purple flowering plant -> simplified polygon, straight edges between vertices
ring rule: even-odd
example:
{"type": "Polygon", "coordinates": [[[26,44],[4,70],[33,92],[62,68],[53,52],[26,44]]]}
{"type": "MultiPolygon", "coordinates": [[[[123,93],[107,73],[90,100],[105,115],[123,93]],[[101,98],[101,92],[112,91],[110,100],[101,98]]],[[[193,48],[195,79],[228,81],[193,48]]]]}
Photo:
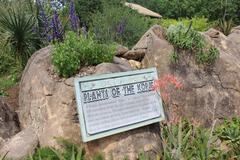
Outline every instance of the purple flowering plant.
{"type": "Polygon", "coordinates": [[[71,0],[70,3],[69,16],[71,24],[72,30],[76,32],[77,30],[78,32],[79,26],[79,19],[77,15],[76,14],[75,8],[73,0],[71,0]]]}
{"type": "Polygon", "coordinates": [[[52,32],[52,41],[63,41],[64,35],[64,29],[61,22],[59,18],[59,16],[56,10],[55,10],[52,18],[50,28],[51,26],[52,32]]]}

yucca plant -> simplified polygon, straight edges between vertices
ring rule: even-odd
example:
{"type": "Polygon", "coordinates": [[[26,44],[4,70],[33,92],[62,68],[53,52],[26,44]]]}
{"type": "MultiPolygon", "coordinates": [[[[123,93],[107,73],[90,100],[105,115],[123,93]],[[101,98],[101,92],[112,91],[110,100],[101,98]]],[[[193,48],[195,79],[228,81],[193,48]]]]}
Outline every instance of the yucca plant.
{"type": "Polygon", "coordinates": [[[25,65],[28,59],[34,51],[40,48],[41,44],[36,25],[36,21],[33,15],[32,15],[28,12],[24,6],[19,3],[12,3],[10,1],[8,5],[4,5],[0,7],[0,35],[1,39],[5,45],[11,48],[13,54],[21,61],[22,65],[25,65]]]}

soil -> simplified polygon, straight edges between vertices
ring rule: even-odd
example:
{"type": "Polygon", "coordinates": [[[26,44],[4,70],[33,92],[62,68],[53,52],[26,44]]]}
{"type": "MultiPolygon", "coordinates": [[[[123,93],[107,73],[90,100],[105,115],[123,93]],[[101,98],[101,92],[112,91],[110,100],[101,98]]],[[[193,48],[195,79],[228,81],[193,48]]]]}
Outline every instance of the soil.
{"type": "Polygon", "coordinates": [[[18,109],[19,105],[18,101],[19,91],[19,85],[15,85],[17,86],[14,86],[10,88],[6,91],[8,96],[3,97],[3,100],[7,103],[11,110],[16,111],[18,109]]]}

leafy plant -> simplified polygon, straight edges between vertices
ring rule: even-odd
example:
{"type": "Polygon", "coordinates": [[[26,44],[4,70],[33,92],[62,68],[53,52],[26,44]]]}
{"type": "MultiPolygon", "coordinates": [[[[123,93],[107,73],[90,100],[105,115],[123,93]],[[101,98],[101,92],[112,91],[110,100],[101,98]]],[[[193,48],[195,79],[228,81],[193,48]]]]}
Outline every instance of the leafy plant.
{"type": "Polygon", "coordinates": [[[40,48],[41,44],[40,38],[35,30],[36,25],[36,21],[34,17],[35,16],[29,15],[29,14],[23,6],[18,3],[17,2],[16,4],[8,2],[12,5],[5,6],[1,6],[0,9],[0,36],[4,44],[9,46],[16,57],[21,61],[22,65],[25,65],[28,59],[32,53],[36,50],[40,48]]]}
{"type": "Polygon", "coordinates": [[[80,67],[88,65],[96,65],[102,62],[108,62],[112,60],[113,58],[114,53],[115,49],[115,45],[111,45],[101,44],[94,40],[94,36],[90,35],[86,38],[82,35],[78,36],[73,32],[69,32],[66,37],[65,41],[62,43],[58,43],[54,45],[54,51],[52,57],[52,61],[58,74],[64,77],[68,77],[74,74],[80,67]]]}
{"type": "MultiPolygon", "coordinates": [[[[195,57],[197,62],[199,63],[206,64],[211,64],[215,62],[219,55],[219,53],[218,49],[210,45],[207,45],[202,35],[196,31],[191,28],[192,24],[192,23],[187,27],[185,26],[181,23],[180,23],[176,25],[172,25],[167,29],[167,33],[166,35],[169,42],[175,47],[175,51],[187,50],[191,52],[195,53],[195,57]]],[[[173,55],[174,56],[177,54],[173,55]]]]}
{"type": "Polygon", "coordinates": [[[202,63],[211,64],[218,58],[219,54],[218,48],[217,50],[215,47],[211,47],[207,52],[199,51],[201,52],[197,53],[196,58],[197,58],[197,62],[202,63]]]}

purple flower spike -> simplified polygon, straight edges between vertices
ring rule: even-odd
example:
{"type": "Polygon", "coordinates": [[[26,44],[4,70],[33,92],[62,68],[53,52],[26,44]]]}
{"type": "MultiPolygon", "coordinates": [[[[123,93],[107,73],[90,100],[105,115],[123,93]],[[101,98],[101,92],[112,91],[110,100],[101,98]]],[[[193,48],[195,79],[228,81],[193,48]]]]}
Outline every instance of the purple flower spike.
{"type": "Polygon", "coordinates": [[[70,5],[70,11],[69,15],[72,29],[75,31],[78,31],[79,27],[79,19],[77,15],[76,14],[75,8],[73,0],[71,0],[70,5]]]}
{"type": "Polygon", "coordinates": [[[124,20],[123,20],[118,24],[117,29],[117,34],[122,35],[124,32],[126,24],[124,20]]]}
{"type": "Polygon", "coordinates": [[[63,38],[64,30],[60,21],[58,15],[57,11],[55,9],[54,14],[52,18],[51,26],[52,30],[52,37],[53,41],[55,40],[59,41],[63,41],[63,38]]]}

